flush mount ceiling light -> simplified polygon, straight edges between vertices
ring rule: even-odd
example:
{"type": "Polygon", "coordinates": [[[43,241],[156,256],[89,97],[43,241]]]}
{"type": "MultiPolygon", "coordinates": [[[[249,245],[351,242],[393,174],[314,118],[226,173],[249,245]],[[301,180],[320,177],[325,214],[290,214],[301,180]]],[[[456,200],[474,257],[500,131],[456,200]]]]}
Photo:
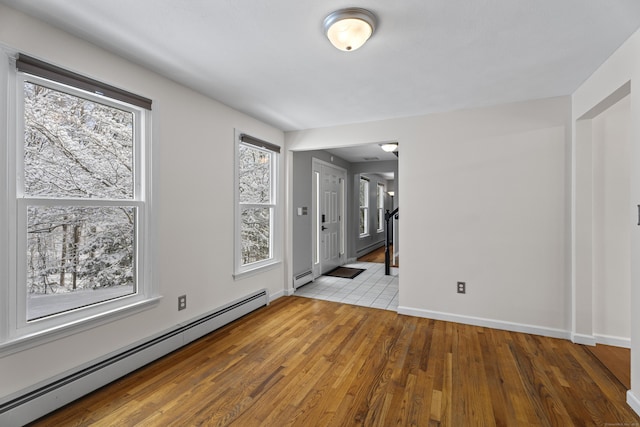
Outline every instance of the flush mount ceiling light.
{"type": "Polygon", "coordinates": [[[398,149],[398,143],[396,142],[392,142],[390,143],[386,143],[380,144],[380,148],[381,147],[383,151],[388,152],[392,152],[398,149]]]}
{"type": "Polygon", "coordinates": [[[333,45],[338,49],[344,51],[352,51],[361,47],[371,36],[375,29],[376,21],[375,17],[370,11],[360,8],[345,8],[333,12],[326,17],[323,24],[326,35],[333,45]]]}

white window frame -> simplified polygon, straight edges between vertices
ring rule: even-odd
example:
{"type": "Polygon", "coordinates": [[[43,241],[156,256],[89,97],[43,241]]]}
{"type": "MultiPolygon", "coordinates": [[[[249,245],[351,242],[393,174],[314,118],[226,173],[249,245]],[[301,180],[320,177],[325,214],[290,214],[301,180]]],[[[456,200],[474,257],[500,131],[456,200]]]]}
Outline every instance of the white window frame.
{"type": "Polygon", "coordinates": [[[145,309],[159,301],[158,289],[152,278],[151,187],[151,114],[149,110],[38,77],[16,71],[15,66],[14,52],[0,51],[0,94],[0,98],[7,101],[0,106],[0,124],[5,124],[8,131],[0,136],[0,162],[0,174],[8,183],[0,189],[0,198],[6,208],[0,210],[0,287],[0,345],[0,355],[8,354],[127,316],[145,309]],[[60,91],[133,112],[135,119],[134,164],[134,198],[125,200],[26,197],[23,192],[24,106],[24,80],[60,91]],[[26,262],[27,206],[126,206],[135,207],[137,212],[134,246],[135,252],[136,292],[114,299],[28,321],[26,310],[26,262]]]}
{"type": "Polygon", "coordinates": [[[365,190],[364,205],[359,206],[359,229],[362,228],[364,231],[358,235],[361,238],[369,236],[369,204],[370,180],[362,175],[359,181],[359,197],[358,199],[360,202],[362,190],[362,183],[365,183],[365,190]],[[362,218],[364,223],[362,227],[360,227],[360,218],[362,218]]]}
{"type": "Polygon", "coordinates": [[[380,233],[384,232],[384,226],[385,228],[384,219],[384,206],[385,184],[377,182],[377,193],[376,197],[377,209],[377,217],[379,226],[376,231],[380,233]]]}
{"type": "Polygon", "coordinates": [[[281,263],[281,240],[279,231],[280,217],[279,189],[280,177],[280,154],[267,148],[262,148],[244,142],[240,139],[245,133],[235,128],[234,173],[234,203],[235,207],[234,226],[234,279],[241,279],[275,267],[281,263]],[[241,145],[264,151],[270,156],[271,171],[270,182],[271,186],[270,191],[271,198],[269,203],[241,203],[239,195],[240,182],[239,175],[239,154],[241,145]],[[241,218],[243,209],[257,208],[268,207],[270,211],[270,256],[266,259],[247,264],[242,264],[241,218]]]}

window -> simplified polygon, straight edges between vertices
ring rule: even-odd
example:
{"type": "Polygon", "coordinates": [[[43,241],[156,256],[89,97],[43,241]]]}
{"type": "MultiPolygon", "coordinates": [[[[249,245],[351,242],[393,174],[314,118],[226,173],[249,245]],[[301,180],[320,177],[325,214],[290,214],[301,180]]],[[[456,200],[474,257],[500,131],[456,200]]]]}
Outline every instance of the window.
{"type": "Polygon", "coordinates": [[[12,143],[8,145],[9,158],[16,158],[15,169],[5,174],[12,188],[8,193],[10,223],[13,218],[17,227],[9,235],[9,245],[16,248],[15,269],[9,275],[7,295],[18,304],[1,308],[9,311],[9,334],[0,341],[18,341],[27,334],[36,336],[45,330],[54,332],[65,326],[118,313],[155,299],[149,273],[150,261],[148,250],[149,189],[145,184],[151,178],[143,173],[149,171],[150,149],[148,129],[151,101],[22,55],[16,61],[16,71],[8,74],[16,83],[15,104],[8,109],[15,112],[18,125],[10,130],[12,143]],[[114,96],[105,96],[111,90],[114,96]]]}
{"type": "Polygon", "coordinates": [[[278,262],[278,248],[276,235],[277,213],[277,197],[278,155],[280,150],[278,146],[258,139],[243,133],[237,132],[237,143],[236,162],[236,227],[235,276],[238,277],[247,272],[254,271],[260,268],[272,265],[278,262]]]}
{"type": "Polygon", "coordinates": [[[369,234],[369,179],[360,176],[359,196],[360,206],[359,232],[360,236],[365,236],[369,234]]]}
{"type": "Polygon", "coordinates": [[[383,184],[379,183],[377,185],[377,232],[384,232],[384,200],[385,188],[383,184]]]}

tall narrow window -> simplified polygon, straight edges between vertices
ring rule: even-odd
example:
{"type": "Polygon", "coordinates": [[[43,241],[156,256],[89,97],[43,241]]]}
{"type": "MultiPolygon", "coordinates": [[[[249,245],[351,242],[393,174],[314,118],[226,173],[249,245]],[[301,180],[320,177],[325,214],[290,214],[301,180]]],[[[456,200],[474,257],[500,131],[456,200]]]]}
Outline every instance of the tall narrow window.
{"type": "Polygon", "coordinates": [[[152,285],[145,282],[145,271],[149,261],[146,252],[148,191],[144,184],[150,177],[143,178],[143,171],[148,170],[149,148],[146,129],[150,106],[150,100],[142,107],[102,94],[109,86],[103,85],[90,92],[86,85],[100,83],[27,57],[20,57],[17,62],[18,102],[19,125],[15,132],[17,143],[14,149],[17,160],[15,187],[17,270],[15,274],[17,286],[10,288],[9,293],[18,303],[11,311],[12,336],[19,336],[114,312],[152,298],[152,285]]]}
{"type": "Polygon", "coordinates": [[[245,134],[239,134],[237,144],[236,191],[237,207],[236,230],[236,249],[235,272],[238,274],[278,262],[276,231],[277,199],[278,154],[279,147],[245,134]]]}
{"type": "Polygon", "coordinates": [[[384,184],[378,183],[377,186],[377,217],[376,215],[377,223],[377,232],[384,232],[384,199],[385,189],[384,184]]]}
{"type": "Polygon", "coordinates": [[[134,112],[58,90],[43,83],[26,80],[24,86],[23,200],[19,202],[22,213],[26,212],[26,251],[27,321],[32,320],[84,306],[135,293],[137,283],[135,247],[135,228],[138,206],[134,202],[134,112]]]}
{"type": "Polygon", "coordinates": [[[365,236],[369,234],[369,179],[360,176],[359,197],[360,206],[359,229],[359,233],[361,237],[365,236]]]}

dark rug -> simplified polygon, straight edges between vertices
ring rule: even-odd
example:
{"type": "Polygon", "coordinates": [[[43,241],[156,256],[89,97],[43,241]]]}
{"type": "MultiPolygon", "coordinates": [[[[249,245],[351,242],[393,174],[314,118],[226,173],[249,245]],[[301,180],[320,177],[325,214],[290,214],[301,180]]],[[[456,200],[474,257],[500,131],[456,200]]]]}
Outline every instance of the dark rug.
{"type": "Polygon", "coordinates": [[[338,277],[343,278],[352,279],[356,277],[366,269],[353,268],[347,267],[338,267],[324,274],[326,276],[338,277]]]}

